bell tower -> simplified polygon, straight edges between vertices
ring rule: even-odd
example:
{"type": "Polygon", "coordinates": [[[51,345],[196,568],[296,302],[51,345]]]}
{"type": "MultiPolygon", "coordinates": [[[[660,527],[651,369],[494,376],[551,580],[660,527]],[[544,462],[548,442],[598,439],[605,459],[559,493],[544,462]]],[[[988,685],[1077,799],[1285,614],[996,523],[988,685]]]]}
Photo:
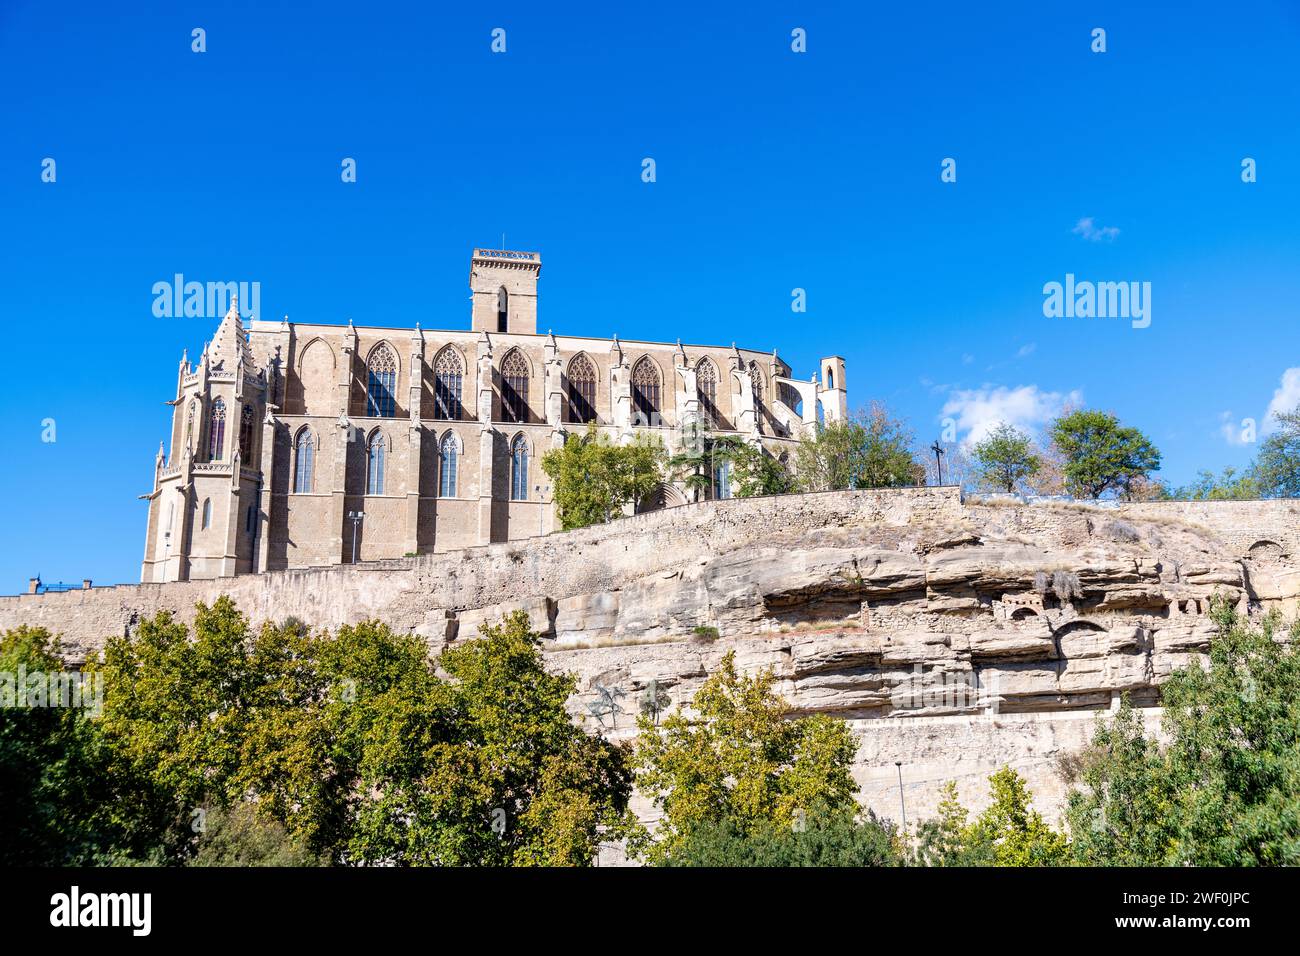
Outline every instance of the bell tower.
{"type": "Polygon", "coordinates": [[[471,257],[470,287],[473,294],[471,329],[478,332],[535,334],[537,326],[537,284],[540,272],[540,253],[534,252],[475,248],[471,257]]]}

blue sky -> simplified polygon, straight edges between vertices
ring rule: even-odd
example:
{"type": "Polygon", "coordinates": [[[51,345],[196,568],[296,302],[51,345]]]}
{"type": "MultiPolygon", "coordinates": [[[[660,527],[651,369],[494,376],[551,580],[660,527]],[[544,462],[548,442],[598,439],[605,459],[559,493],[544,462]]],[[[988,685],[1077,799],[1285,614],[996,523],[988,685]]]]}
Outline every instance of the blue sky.
{"type": "Polygon", "coordinates": [[[152,284],[172,278],[259,281],[265,318],[460,329],[469,324],[468,255],[475,244],[542,251],[540,327],[577,334],[777,347],[802,378],[828,353],[846,357],[852,405],[879,398],[908,419],[924,444],[952,417],[962,440],[1000,416],[1035,429],[1067,399],[1111,410],[1149,434],[1164,454],[1163,477],[1175,484],[1253,457],[1224,426],[1300,400],[1299,332],[1300,218],[1300,6],[1286,2],[806,4],[412,4],[138,3],[127,17],[115,5],[0,0],[0,258],[6,338],[0,361],[6,514],[0,592],[20,591],[27,579],[137,581],[154,453],[167,428],[181,349],[195,357],[216,321],[152,316],[152,284]],[[1065,278],[1152,283],[1151,327],[1139,330],[1123,319],[1044,318],[1042,286],[1065,278]],[[1257,160],[1258,182],[1241,182],[1242,158],[1257,160]],[[357,160],[357,183],[341,182],[342,158],[357,160]],[[808,312],[791,313],[792,289],[806,289],[808,312]],[[957,183],[940,182],[940,162],[956,159],[957,183]],[[506,29],[506,53],[491,53],[491,30],[506,29]],[[791,51],[793,28],[807,30],[807,53],[791,51]],[[1093,28],[1106,29],[1106,53],[1091,52],[1093,28]],[[191,52],[193,28],[206,30],[207,52],[191,52]],[[656,160],[657,182],[641,182],[643,158],[656,160]],[[56,160],[56,183],[41,182],[44,158],[56,160]],[[42,420],[53,418],[57,441],[42,442],[42,420]]]}

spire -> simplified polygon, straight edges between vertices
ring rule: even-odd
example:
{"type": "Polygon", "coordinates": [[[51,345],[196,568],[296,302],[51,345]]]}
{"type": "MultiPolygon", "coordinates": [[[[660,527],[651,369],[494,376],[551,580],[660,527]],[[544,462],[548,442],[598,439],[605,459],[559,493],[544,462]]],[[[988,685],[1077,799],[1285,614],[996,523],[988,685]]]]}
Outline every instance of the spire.
{"type": "Polygon", "coordinates": [[[239,313],[237,294],[232,293],[230,307],[212,339],[205,348],[205,356],[212,371],[233,372],[238,365],[243,364],[245,374],[251,378],[255,376],[255,365],[239,313]]]}

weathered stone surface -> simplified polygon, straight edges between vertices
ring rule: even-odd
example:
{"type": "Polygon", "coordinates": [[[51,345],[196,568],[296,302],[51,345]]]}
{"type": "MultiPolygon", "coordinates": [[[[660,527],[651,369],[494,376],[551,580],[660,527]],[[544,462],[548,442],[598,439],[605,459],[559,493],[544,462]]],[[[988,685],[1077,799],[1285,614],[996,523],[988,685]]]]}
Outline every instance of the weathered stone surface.
{"type": "Polygon", "coordinates": [[[1026,775],[1042,807],[1055,809],[1065,789],[1051,766],[1057,754],[1086,742],[1095,713],[1115,706],[1123,692],[1147,709],[1158,703],[1160,683],[1207,651],[1215,630],[1207,612],[1216,595],[1255,617],[1274,609],[1294,617],[1300,592],[1300,509],[1292,502],[1148,503],[1109,507],[961,502],[953,489],[908,489],[720,502],[630,518],[597,528],[393,563],[0,599],[0,627],[39,624],[63,634],[68,657],[79,658],[161,609],[191,623],[194,604],[228,592],[255,623],[295,615],[320,628],[376,617],[424,636],[433,648],[471,636],[481,623],[522,607],[545,640],[548,665],[578,678],[570,712],[588,728],[621,739],[632,734],[638,696],[652,680],[669,696],[669,710],[685,708],[728,651],[745,672],[770,668],[795,713],[827,713],[850,719],[863,741],[855,769],[868,806],[894,816],[899,759],[910,813],[932,808],[944,780],[957,779],[963,796],[978,806],[987,774],[1008,762],[1026,775]],[[621,712],[598,722],[588,710],[600,686],[622,690],[621,712]]]}

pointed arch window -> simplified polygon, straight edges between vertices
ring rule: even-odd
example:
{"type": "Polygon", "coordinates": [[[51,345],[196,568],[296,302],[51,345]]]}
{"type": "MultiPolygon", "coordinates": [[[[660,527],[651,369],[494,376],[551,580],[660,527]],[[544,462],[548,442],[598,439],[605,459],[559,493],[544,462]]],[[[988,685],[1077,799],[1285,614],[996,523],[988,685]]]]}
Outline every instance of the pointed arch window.
{"type": "Polygon", "coordinates": [[[394,417],[397,362],[392,350],[385,344],[375,349],[371,354],[367,368],[367,406],[366,415],[370,417],[394,417]]]}
{"type": "Polygon", "coordinates": [[[568,411],[568,420],[572,423],[585,424],[596,420],[595,404],[596,400],[596,372],[592,361],[585,355],[578,355],[570,363],[568,373],[569,396],[568,411]]]}
{"type": "Polygon", "coordinates": [[[440,447],[439,462],[439,496],[445,498],[453,498],[457,496],[458,446],[455,436],[449,432],[442,440],[440,447]]]}
{"type": "Polygon", "coordinates": [[[294,489],[295,493],[309,493],[313,490],[314,456],[315,444],[311,433],[308,428],[303,428],[298,434],[295,440],[295,466],[294,489]]]}
{"type": "Polygon", "coordinates": [[[645,425],[659,424],[658,416],[660,411],[661,379],[658,369],[648,357],[642,357],[633,368],[631,385],[634,417],[634,424],[645,425]]]}
{"type": "Polygon", "coordinates": [[[511,500],[523,501],[528,499],[528,479],[529,457],[527,443],[523,435],[518,435],[512,444],[511,461],[511,500]]]}
{"type": "Polygon", "coordinates": [[[371,437],[368,445],[367,468],[367,495],[384,495],[386,455],[386,446],[384,437],[382,432],[376,431],[371,437]]]}
{"type": "Polygon", "coordinates": [[[697,390],[702,418],[705,425],[711,428],[718,427],[720,417],[718,412],[717,403],[718,374],[716,367],[709,359],[705,358],[698,363],[696,376],[697,390]]]}
{"type": "Polygon", "coordinates": [[[725,500],[731,498],[731,463],[729,459],[724,459],[715,465],[713,472],[713,498],[725,500]]]}
{"type": "Polygon", "coordinates": [[[755,405],[761,407],[763,403],[765,391],[765,380],[763,375],[756,362],[751,360],[748,367],[749,375],[754,396],[755,405]]]}
{"type": "Polygon", "coordinates": [[[193,435],[196,416],[196,410],[198,406],[198,401],[189,402],[185,434],[184,445],[186,453],[193,454],[194,450],[193,435]]]}
{"type": "Polygon", "coordinates": [[[509,294],[505,288],[502,287],[498,289],[497,300],[497,332],[503,334],[508,333],[509,294]]]}
{"type": "Polygon", "coordinates": [[[224,432],[226,417],[225,403],[219,396],[213,403],[210,414],[209,425],[209,460],[214,461],[219,461],[223,459],[224,439],[224,432]]]}
{"type": "Polygon", "coordinates": [[[246,468],[252,455],[252,450],[254,419],[253,408],[249,403],[242,406],[239,437],[240,461],[246,468]]]}
{"type": "Polygon", "coordinates": [[[459,420],[461,415],[464,368],[459,354],[450,346],[440,352],[435,361],[434,418],[442,420],[459,420]]]}
{"type": "Polygon", "coordinates": [[[205,530],[209,528],[211,523],[212,508],[211,499],[209,498],[204,500],[202,507],[201,529],[205,530]]]}
{"type": "Polygon", "coordinates": [[[523,423],[528,422],[528,410],[527,401],[529,381],[529,371],[527,363],[522,354],[517,349],[511,351],[505,358],[502,365],[502,408],[503,418],[506,422],[523,423]]]}

